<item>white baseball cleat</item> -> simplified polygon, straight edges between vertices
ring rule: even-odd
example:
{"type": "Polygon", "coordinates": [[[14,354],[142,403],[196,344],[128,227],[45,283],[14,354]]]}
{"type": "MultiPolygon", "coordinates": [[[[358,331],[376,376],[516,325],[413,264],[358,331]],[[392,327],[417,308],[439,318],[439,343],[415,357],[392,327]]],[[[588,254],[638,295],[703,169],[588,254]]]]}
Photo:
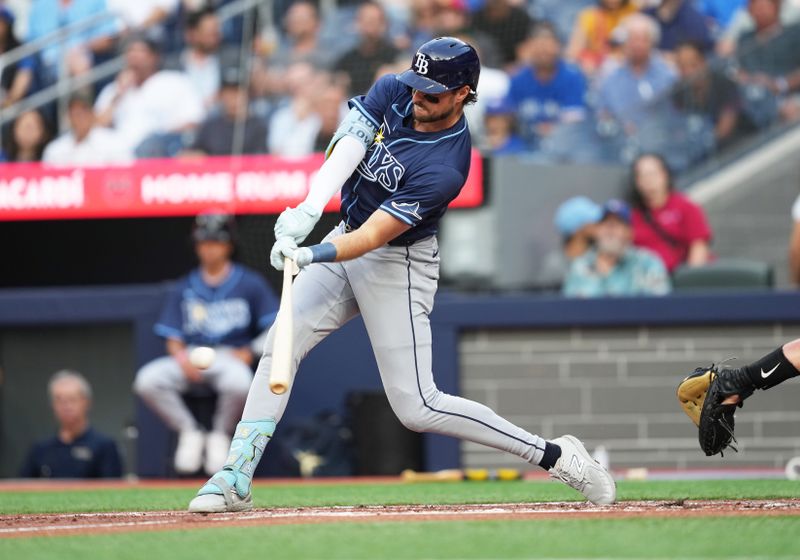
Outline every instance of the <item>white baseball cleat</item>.
{"type": "Polygon", "coordinates": [[[591,456],[580,441],[572,435],[565,435],[551,441],[561,447],[561,456],[550,470],[551,476],[563,482],[583,494],[587,500],[596,505],[608,505],[616,502],[616,486],[612,475],[596,461],[591,456]]]}

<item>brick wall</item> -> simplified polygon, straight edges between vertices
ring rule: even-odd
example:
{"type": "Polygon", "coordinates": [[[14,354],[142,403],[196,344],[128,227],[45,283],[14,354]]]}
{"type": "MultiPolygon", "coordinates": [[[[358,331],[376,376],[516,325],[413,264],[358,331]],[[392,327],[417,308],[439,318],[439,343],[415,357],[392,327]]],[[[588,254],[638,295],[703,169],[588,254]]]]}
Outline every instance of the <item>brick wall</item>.
{"type": "MultiPolygon", "coordinates": [[[[724,458],[706,458],[698,448],[696,429],[680,409],[675,394],[677,383],[697,366],[735,356],[735,363],[748,363],[787,341],[800,336],[799,325],[730,326],[536,330],[482,330],[463,332],[460,341],[461,394],[489,405],[512,422],[548,439],[570,432],[583,440],[590,451],[602,444],[608,449],[612,467],[714,467],[751,466],[782,467],[789,458],[800,455],[800,381],[790,381],[767,392],[756,393],[737,414],[737,434],[741,453],[726,453],[724,458]]],[[[465,442],[461,449],[463,465],[469,467],[520,467],[519,459],[508,454],[465,442]]]]}

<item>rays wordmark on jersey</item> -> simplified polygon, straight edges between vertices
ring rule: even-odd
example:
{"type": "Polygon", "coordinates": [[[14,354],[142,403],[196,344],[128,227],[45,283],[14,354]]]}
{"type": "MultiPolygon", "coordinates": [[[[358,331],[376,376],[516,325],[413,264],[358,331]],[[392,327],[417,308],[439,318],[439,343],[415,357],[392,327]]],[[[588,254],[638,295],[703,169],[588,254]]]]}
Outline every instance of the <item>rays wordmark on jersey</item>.
{"type": "Polygon", "coordinates": [[[384,127],[382,126],[376,136],[375,141],[371,147],[367,157],[360,163],[357,169],[358,173],[365,179],[378,184],[383,188],[390,192],[396,191],[405,172],[405,168],[392,154],[389,149],[383,141],[384,137],[384,127]]]}

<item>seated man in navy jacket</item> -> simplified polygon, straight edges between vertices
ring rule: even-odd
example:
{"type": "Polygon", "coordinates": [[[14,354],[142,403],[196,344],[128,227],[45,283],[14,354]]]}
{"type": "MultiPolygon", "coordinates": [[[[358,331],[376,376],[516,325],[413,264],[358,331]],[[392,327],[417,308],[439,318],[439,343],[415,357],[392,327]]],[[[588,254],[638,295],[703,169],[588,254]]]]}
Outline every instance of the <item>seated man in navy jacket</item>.
{"type": "Polygon", "coordinates": [[[83,375],[74,371],[62,370],[54,374],[49,383],[49,392],[54,415],[58,423],[57,435],[37,443],[32,447],[20,472],[22,478],[119,478],[122,474],[122,466],[116,443],[109,437],[94,430],[90,425],[88,416],[91,405],[92,392],[91,387],[83,375]]]}

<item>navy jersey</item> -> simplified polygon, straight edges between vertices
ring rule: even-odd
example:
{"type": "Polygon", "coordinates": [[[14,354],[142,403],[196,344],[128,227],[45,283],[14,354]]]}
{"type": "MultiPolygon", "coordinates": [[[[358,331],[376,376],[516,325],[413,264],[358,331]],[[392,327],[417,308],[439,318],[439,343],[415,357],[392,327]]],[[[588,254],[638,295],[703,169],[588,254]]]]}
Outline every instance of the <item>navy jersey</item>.
{"type": "Polygon", "coordinates": [[[247,345],[273,322],[278,306],[278,300],[259,274],[241,265],[234,264],[227,279],[218,286],[210,286],[204,282],[199,268],[179,280],[169,298],[155,327],[155,333],[162,337],[178,339],[190,345],[241,347],[247,345]]]}
{"type": "Polygon", "coordinates": [[[110,438],[90,428],[71,443],[65,443],[57,436],[35,444],[31,449],[19,474],[24,478],[117,478],[122,476],[122,467],[116,443],[110,438]]]}
{"type": "Polygon", "coordinates": [[[359,227],[379,208],[411,226],[409,230],[394,240],[392,244],[408,244],[436,233],[439,221],[450,203],[459,193],[465,182],[469,171],[471,152],[471,139],[464,115],[453,127],[434,133],[419,132],[413,129],[411,88],[398,81],[394,75],[387,75],[377,81],[367,95],[354,98],[349,102],[376,126],[379,132],[356,171],[345,183],[342,190],[341,215],[346,224],[354,228],[359,227]]]}

